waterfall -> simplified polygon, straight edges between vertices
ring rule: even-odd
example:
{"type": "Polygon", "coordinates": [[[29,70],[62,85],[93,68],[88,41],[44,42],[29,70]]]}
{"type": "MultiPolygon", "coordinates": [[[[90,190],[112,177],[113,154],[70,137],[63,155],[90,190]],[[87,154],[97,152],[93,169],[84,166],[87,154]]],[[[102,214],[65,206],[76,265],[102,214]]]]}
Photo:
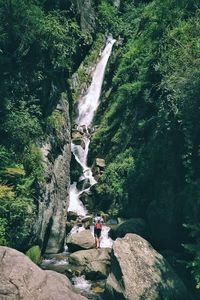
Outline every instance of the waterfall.
{"type": "MultiPolygon", "coordinates": [[[[92,81],[85,95],[78,100],[78,115],[75,121],[78,132],[82,133],[82,139],[83,145],[78,145],[72,142],[71,148],[74,156],[76,160],[81,166],[83,170],[83,173],[79,179],[79,181],[84,181],[90,185],[90,187],[96,183],[96,181],[92,174],[91,169],[87,165],[87,159],[89,148],[91,132],[91,126],[94,116],[99,104],[101,89],[104,77],[106,66],[110,55],[112,50],[113,45],[116,41],[112,38],[108,38],[106,45],[101,55],[99,60],[93,73],[92,81]]],[[[70,202],[69,206],[68,211],[74,211],[79,215],[84,216],[87,214],[87,210],[79,199],[80,194],[88,190],[88,186],[84,188],[80,191],[76,188],[76,181],[70,186],[70,202]]]]}

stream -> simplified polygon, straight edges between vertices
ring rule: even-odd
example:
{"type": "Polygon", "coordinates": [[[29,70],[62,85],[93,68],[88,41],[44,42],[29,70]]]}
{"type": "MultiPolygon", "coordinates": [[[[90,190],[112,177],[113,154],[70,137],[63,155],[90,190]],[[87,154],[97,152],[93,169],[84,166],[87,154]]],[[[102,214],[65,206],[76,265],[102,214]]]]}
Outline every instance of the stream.
{"type": "MultiPolygon", "coordinates": [[[[82,145],[71,142],[71,150],[76,160],[82,169],[82,173],[78,181],[79,182],[73,182],[70,187],[70,201],[68,211],[76,213],[80,219],[88,215],[88,211],[84,206],[80,199],[81,194],[85,192],[89,192],[91,187],[97,182],[93,176],[91,168],[87,164],[87,160],[91,135],[94,130],[92,127],[92,122],[100,102],[101,89],[102,87],[105,71],[108,60],[111,54],[113,45],[114,45],[115,41],[112,37],[108,37],[104,50],[100,53],[99,58],[92,75],[92,81],[85,94],[78,100],[77,117],[74,122],[75,124],[75,129],[82,137],[82,145]],[[81,189],[77,187],[77,183],[81,183],[81,189]]],[[[98,295],[99,289],[101,290],[101,283],[96,284],[86,280],[84,275],[78,274],[77,270],[68,275],[74,286],[78,291],[89,299],[100,299],[98,295]],[[98,285],[98,292],[94,292],[98,285]]],[[[48,258],[43,260],[41,267],[45,269],[49,269],[61,272],[66,274],[69,253],[67,247],[65,247],[65,251],[59,254],[50,256],[48,258]]],[[[109,226],[104,225],[102,229],[101,242],[101,248],[111,248],[113,241],[108,236],[109,226]]],[[[74,226],[69,234],[73,234],[81,231],[86,229],[83,227],[74,226]]],[[[90,226],[91,233],[93,234],[94,230],[94,226],[90,226]]]]}

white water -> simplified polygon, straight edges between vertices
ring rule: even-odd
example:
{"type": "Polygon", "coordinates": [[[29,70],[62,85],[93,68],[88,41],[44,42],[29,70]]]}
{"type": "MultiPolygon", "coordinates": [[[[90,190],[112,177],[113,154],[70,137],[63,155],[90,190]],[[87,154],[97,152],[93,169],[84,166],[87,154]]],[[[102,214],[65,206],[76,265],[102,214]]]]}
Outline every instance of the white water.
{"type": "Polygon", "coordinates": [[[87,291],[89,291],[91,287],[91,283],[90,285],[89,281],[86,280],[84,275],[77,277],[76,276],[72,278],[72,281],[75,287],[76,288],[80,290],[87,291]]]}
{"type": "Polygon", "coordinates": [[[76,120],[76,123],[81,126],[82,125],[88,126],[92,124],[91,123],[94,117],[94,115],[99,104],[100,95],[101,93],[101,89],[104,77],[105,69],[110,55],[112,50],[112,47],[115,42],[115,40],[110,38],[109,40],[108,38],[107,44],[103,52],[94,72],[92,82],[85,96],[81,99],[80,99],[78,107],[78,116],[76,120]]]}
{"type": "MultiPolygon", "coordinates": [[[[77,130],[83,133],[83,141],[85,146],[84,148],[80,145],[71,144],[72,153],[75,157],[76,161],[82,166],[83,172],[82,176],[79,179],[79,181],[84,180],[90,183],[90,187],[96,183],[96,181],[92,174],[91,169],[87,165],[87,158],[89,149],[90,139],[90,126],[92,123],[94,116],[99,104],[100,97],[102,84],[107,63],[112,50],[113,45],[116,41],[112,38],[109,38],[105,47],[102,53],[94,71],[91,84],[88,89],[86,93],[83,97],[79,99],[78,104],[78,116],[76,120],[77,130]]],[[[70,202],[69,206],[68,211],[75,211],[78,215],[83,216],[87,215],[87,210],[79,199],[80,194],[84,191],[88,191],[88,188],[84,190],[79,191],[76,186],[76,181],[70,186],[70,202]]]]}
{"type": "Polygon", "coordinates": [[[86,209],[82,203],[79,199],[79,195],[82,193],[76,188],[76,182],[75,182],[71,185],[70,190],[70,201],[68,211],[72,211],[75,212],[80,216],[85,216],[87,214],[87,210],[86,209]]]}
{"type": "MultiPolygon", "coordinates": [[[[101,248],[112,248],[113,242],[113,240],[109,237],[108,236],[108,232],[110,229],[110,227],[104,225],[103,227],[102,225],[102,230],[101,234],[100,243],[101,248]]],[[[94,237],[94,226],[92,226],[91,225],[90,230],[94,237]]]]}

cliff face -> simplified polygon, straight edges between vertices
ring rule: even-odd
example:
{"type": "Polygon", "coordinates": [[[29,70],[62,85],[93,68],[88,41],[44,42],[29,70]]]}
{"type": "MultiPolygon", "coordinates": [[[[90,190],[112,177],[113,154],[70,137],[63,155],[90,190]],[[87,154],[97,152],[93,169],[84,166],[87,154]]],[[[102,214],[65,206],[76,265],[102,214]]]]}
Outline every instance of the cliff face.
{"type": "MultiPolygon", "coordinates": [[[[53,123],[55,123],[55,116],[57,119],[54,128],[51,128],[47,138],[42,148],[43,157],[45,169],[44,181],[39,186],[38,213],[36,223],[34,227],[34,234],[36,242],[41,246],[43,252],[48,253],[57,253],[63,250],[65,234],[65,225],[69,203],[70,170],[71,153],[70,140],[70,136],[71,128],[69,112],[69,104],[66,96],[62,96],[58,105],[52,115],[53,123]]],[[[72,0],[72,4],[74,5],[75,11],[78,16],[81,28],[83,32],[93,33],[95,28],[95,5],[93,0],[88,0],[83,2],[78,0],[72,0]]]]}
{"type": "Polygon", "coordinates": [[[85,32],[93,32],[95,27],[95,13],[94,6],[95,8],[94,0],[87,0],[83,1],[79,0],[72,0],[72,2],[75,6],[76,11],[79,16],[80,20],[81,29],[85,32]]]}
{"type": "Polygon", "coordinates": [[[52,118],[54,121],[53,128],[51,128],[50,133],[47,138],[46,143],[42,148],[45,169],[44,180],[40,185],[39,189],[38,214],[37,221],[35,227],[35,232],[39,243],[42,247],[43,252],[50,253],[56,253],[63,249],[65,233],[65,224],[67,208],[69,204],[70,166],[71,153],[70,144],[70,129],[69,106],[66,96],[62,95],[61,99],[54,112],[53,113],[52,118]]]}

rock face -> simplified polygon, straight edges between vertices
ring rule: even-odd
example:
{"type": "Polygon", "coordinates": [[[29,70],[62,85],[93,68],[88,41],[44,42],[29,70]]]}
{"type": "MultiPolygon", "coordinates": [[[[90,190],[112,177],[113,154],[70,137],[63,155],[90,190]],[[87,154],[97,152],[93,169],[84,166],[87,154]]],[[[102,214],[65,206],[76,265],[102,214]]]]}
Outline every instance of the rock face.
{"type": "Polygon", "coordinates": [[[110,263],[110,257],[111,249],[109,248],[103,248],[101,249],[94,249],[78,251],[74,253],[69,256],[69,261],[71,264],[84,267],[84,271],[83,271],[85,274],[87,279],[106,279],[109,273],[110,263]]]}
{"type": "Polygon", "coordinates": [[[116,228],[112,228],[109,232],[109,236],[113,239],[115,239],[119,237],[123,237],[128,233],[134,233],[139,235],[143,237],[146,237],[147,235],[146,224],[144,220],[140,218],[132,218],[118,225],[116,228]]]}
{"type": "Polygon", "coordinates": [[[191,299],[187,292],[186,288],[163,257],[151,247],[149,243],[141,237],[134,234],[128,234],[123,238],[118,238],[113,245],[113,255],[111,265],[111,272],[107,280],[106,287],[106,295],[109,300],[115,299],[124,300],[137,300],[141,299],[156,300],[166,299],[167,300],[187,300],[191,299]]]}
{"type": "Polygon", "coordinates": [[[83,231],[70,235],[67,239],[67,245],[70,251],[73,252],[80,250],[85,250],[94,248],[95,244],[94,238],[92,234],[89,230],[83,230],[83,231]]]}
{"type": "Polygon", "coordinates": [[[83,0],[85,1],[79,0],[73,0],[72,2],[75,4],[76,8],[77,11],[80,16],[80,21],[81,29],[86,32],[92,32],[94,31],[95,23],[95,16],[94,5],[94,1],[92,0],[83,0]]]}
{"type": "Polygon", "coordinates": [[[72,132],[72,136],[71,139],[72,137],[72,142],[76,145],[80,145],[84,150],[85,148],[85,144],[84,140],[83,133],[81,133],[81,132],[77,130],[73,130],[72,132]]]}
{"type": "Polygon", "coordinates": [[[86,300],[86,298],[76,293],[73,289],[69,279],[65,276],[52,271],[43,271],[37,266],[27,257],[23,254],[13,249],[5,247],[0,247],[0,262],[1,260],[0,269],[0,299],[13,300],[42,300],[46,299],[55,300],[86,300]]]}
{"type": "Polygon", "coordinates": [[[63,248],[64,244],[65,228],[66,212],[69,204],[70,166],[71,153],[70,144],[70,120],[68,110],[68,102],[65,95],[62,95],[60,102],[55,111],[55,116],[57,116],[59,122],[59,126],[51,129],[45,146],[43,146],[42,150],[44,157],[44,164],[45,170],[44,181],[40,184],[39,191],[38,214],[34,229],[37,243],[41,246],[43,252],[50,253],[57,253],[63,248]]]}

